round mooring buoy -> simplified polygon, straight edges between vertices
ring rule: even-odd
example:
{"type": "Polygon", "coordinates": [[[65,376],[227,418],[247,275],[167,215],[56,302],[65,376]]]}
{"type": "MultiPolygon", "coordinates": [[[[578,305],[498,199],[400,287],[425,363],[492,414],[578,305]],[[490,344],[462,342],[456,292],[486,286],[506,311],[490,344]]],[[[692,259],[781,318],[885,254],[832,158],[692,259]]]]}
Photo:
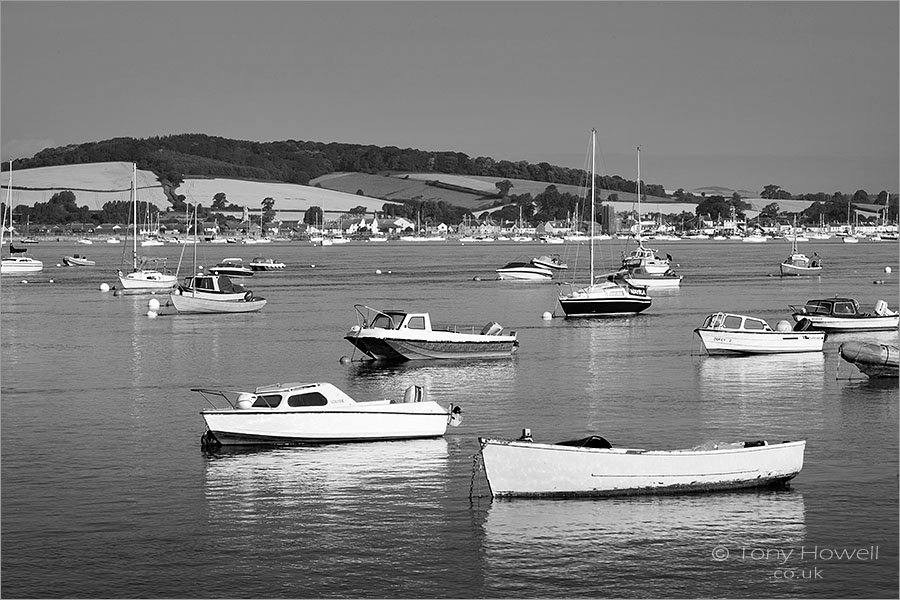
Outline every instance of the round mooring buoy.
{"type": "Polygon", "coordinates": [[[351,362],[351,359],[347,356],[342,356],[340,359],[340,363],[343,364],[347,364],[351,362]]]}
{"type": "Polygon", "coordinates": [[[376,269],[375,272],[375,274],[379,275],[383,273],[382,272],[380,269],[376,269]]]}
{"type": "Polygon", "coordinates": [[[101,283],[99,290],[102,292],[107,292],[110,290],[110,286],[106,283],[101,283]]]}
{"type": "Polygon", "coordinates": [[[892,268],[890,266],[887,266],[883,268],[885,273],[890,273],[892,272],[892,268]]]}
{"type": "Polygon", "coordinates": [[[148,304],[148,308],[152,311],[157,311],[160,307],[160,301],[155,298],[153,298],[149,300],[148,304]]]}
{"type": "Polygon", "coordinates": [[[544,311],[546,312],[543,312],[542,317],[543,320],[551,320],[552,318],[552,313],[548,311],[544,311]]]}

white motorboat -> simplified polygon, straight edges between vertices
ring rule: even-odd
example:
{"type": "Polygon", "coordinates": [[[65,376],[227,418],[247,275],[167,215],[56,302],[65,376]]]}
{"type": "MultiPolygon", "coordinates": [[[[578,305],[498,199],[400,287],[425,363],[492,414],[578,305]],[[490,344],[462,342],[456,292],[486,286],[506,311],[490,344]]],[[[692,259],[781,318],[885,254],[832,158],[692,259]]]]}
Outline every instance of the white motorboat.
{"type": "Polygon", "coordinates": [[[851,298],[841,297],[835,297],[831,298],[808,300],[804,306],[789,305],[795,322],[807,319],[812,329],[829,332],[872,331],[882,331],[897,330],[900,325],[900,314],[889,309],[887,303],[883,300],[879,300],[871,313],[862,311],[857,301],[851,298]]]}
{"type": "Polygon", "coordinates": [[[664,273],[648,273],[644,267],[634,267],[620,272],[622,278],[633,286],[639,286],[657,289],[674,288],[679,287],[683,277],[677,274],[671,269],[664,273]]]}
{"type": "Polygon", "coordinates": [[[96,262],[78,254],[70,256],[63,256],[63,262],[65,266],[94,266],[96,262]]]}
{"type": "Polygon", "coordinates": [[[225,258],[216,265],[208,269],[210,273],[218,275],[226,275],[230,277],[252,277],[255,271],[249,267],[244,266],[241,258],[225,258]]]}
{"type": "Polygon", "coordinates": [[[692,448],[677,450],[650,450],[634,448],[615,448],[604,438],[597,436],[551,444],[531,442],[530,430],[526,429],[518,440],[479,438],[481,463],[492,495],[504,497],[568,497],[684,493],[782,485],[796,476],[803,467],[805,441],[708,443],[692,448]]]}
{"type": "MultiPolygon", "coordinates": [[[[0,259],[0,275],[14,275],[34,273],[42,271],[43,267],[42,261],[24,255],[28,249],[14,247],[10,238],[9,247],[9,255],[0,259]]],[[[12,173],[13,163],[11,159],[9,173],[9,184],[7,190],[6,203],[0,218],[0,250],[3,245],[3,234],[8,231],[12,234],[13,215],[12,196],[12,173]]]]}
{"type": "Polygon", "coordinates": [[[286,267],[284,263],[268,257],[256,257],[248,264],[252,271],[265,271],[282,270],[286,267]]]}
{"type": "Polygon", "coordinates": [[[356,304],[358,324],[352,327],[344,338],[371,359],[400,361],[426,359],[486,358],[508,357],[518,349],[517,332],[503,333],[503,327],[494,322],[487,323],[481,330],[455,327],[444,330],[433,329],[429,313],[414,313],[398,310],[381,311],[367,306],[356,304]]]}
{"type": "Polygon", "coordinates": [[[702,326],[694,330],[710,355],[727,354],[732,355],[790,353],[805,352],[818,352],[822,351],[826,333],[806,330],[808,323],[800,322],[792,329],[787,321],[779,322],[774,331],[765,320],[748,316],[719,312],[707,316],[702,326]]]}
{"type": "Polygon", "coordinates": [[[870,378],[883,377],[890,377],[897,378],[900,373],[900,350],[897,346],[886,344],[879,344],[849,341],[841,344],[839,348],[839,353],[842,359],[856,366],[859,370],[870,378]]]}
{"type": "Polygon", "coordinates": [[[534,266],[554,270],[564,270],[568,269],[568,265],[563,262],[559,254],[552,254],[550,255],[543,255],[532,259],[531,262],[534,266]]]}
{"type": "Polygon", "coordinates": [[[131,198],[133,211],[132,218],[132,239],[133,243],[132,258],[132,271],[126,274],[120,269],[118,273],[119,284],[123,290],[161,291],[172,289],[178,284],[176,275],[168,273],[163,266],[161,271],[160,262],[165,265],[165,259],[151,259],[145,258],[139,259],[137,252],[137,209],[136,164],[133,164],[131,198]]]}
{"type": "Polygon", "coordinates": [[[457,425],[461,419],[461,409],[451,404],[447,410],[428,398],[421,386],[410,386],[402,399],[358,402],[329,382],[277,384],[259,387],[252,392],[195,388],[213,408],[200,411],[208,429],[200,440],[205,447],[217,447],[221,445],[263,445],[312,444],[431,438],[443,436],[449,423],[457,425]],[[223,398],[229,407],[219,407],[223,398]],[[218,404],[211,399],[218,398],[218,404]]]}
{"type": "Polygon", "coordinates": [[[663,274],[672,269],[671,258],[659,258],[655,249],[645,247],[639,238],[637,247],[630,253],[623,256],[622,263],[622,268],[629,269],[638,267],[642,267],[647,273],[654,274],[663,274]]]}
{"type": "Polygon", "coordinates": [[[217,275],[201,274],[185,278],[184,283],[171,293],[169,301],[178,313],[186,314],[211,313],[242,313],[258,311],[266,305],[267,301],[263,298],[255,296],[252,291],[232,282],[227,275],[217,275]]]}
{"type": "Polygon", "coordinates": [[[500,280],[544,281],[552,279],[553,275],[553,271],[545,267],[536,265],[531,262],[515,261],[508,263],[502,267],[495,270],[500,280]]]}
{"type": "Polygon", "coordinates": [[[637,314],[649,308],[652,302],[646,287],[635,286],[625,280],[617,273],[605,275],[599,283],[594,270],[595,245],[594,240],[595,206],[595,162],[596,130],[591,131],[591,231],[589,279],[587,286],[580,287],[572,284],[561,285],[558,294],[558,301],[566,317],[617,317],[637,314]]]}

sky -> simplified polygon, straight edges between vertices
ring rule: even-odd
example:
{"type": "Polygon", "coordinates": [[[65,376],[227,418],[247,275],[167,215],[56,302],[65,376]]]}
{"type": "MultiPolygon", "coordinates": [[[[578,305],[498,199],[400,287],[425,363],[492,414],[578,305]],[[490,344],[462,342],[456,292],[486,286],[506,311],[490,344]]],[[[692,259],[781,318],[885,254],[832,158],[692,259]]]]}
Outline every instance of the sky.
{"type": "Polygon", "coordinates": [[[0,4],[0,137],[3,160],[34,155],[39,149],[114,138],[196,133],[253,141],[299,140],[392,146],[583,168],[587,165],[591,128],[597,129],[598,173],[635,178],[639,145],[641,180],[687,191],[710,186],[759,192],[770,183],[794,194],[897,190],[900,185],[900,47],[898,2],[797,2],[561,1],[247,2],[243,1],[57,2],[3,0],[0,4]]]}

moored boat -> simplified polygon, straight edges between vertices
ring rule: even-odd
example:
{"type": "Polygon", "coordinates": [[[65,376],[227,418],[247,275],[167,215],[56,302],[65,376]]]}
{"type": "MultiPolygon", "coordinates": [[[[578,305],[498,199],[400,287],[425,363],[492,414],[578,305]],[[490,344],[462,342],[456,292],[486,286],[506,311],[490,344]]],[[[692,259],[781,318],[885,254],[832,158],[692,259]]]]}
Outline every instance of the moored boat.
{"type": "Polygon", "coordinates": [[[849,341],[841,344],[839,348],[839,353],[842,359],[856,366],[862,372],[871,378],[880,377],[900,377],[900,349],[893,345],[849,341]]]}
{"type": "Polygon", "coordinates": [[[610,317],[625,316],[637,314],[649,308],[652,302],[646,287],[630,284],[618,272],[595,278],[595,246],[594,242],[595,204],[595,164],[596,130],[592,129],[591,140],[590,215],[589,276],[587,286],[581,286],[573,284],[560,285],[557,297],[558,302],[566,317],[610,317]],[[599,282],[600,277],[604,278],[599,282]]]}
{"type": "Polygon", "coordinates": [[[264,271],[283,270],[285,266],[284,262],[276,261],[269,257],[256,257],[248,264],[252,271],[264,271]]]}
{"type": "Polygon", "coordinates": [[[786,483],[802,470],[806,441],[707,443],[693,448],[674,450],[650,450],[634,448],[614,448],[604,437],[594,436],[556,443],[538,443],[531,441],[530,430],[526,429],[518,440],[479,438],[481,463],[492,495],[503,497],[575,497],[702,492],[779,485],[786,483]]]}
{"type": "Polygon", "coordinates": [[[503,328],[498,323],[490,322],[479,331],[474,327],[468,332],[457,327],[445,330],[433,329],[429,313],[415,313],[399,310],[380,310],[356,303],[358,324],[352,327],[344,338],[371,359],[400,361],[424,359],[482,358],[508,357],[519,348],[516,332],[503,335],[503,328]]]}
{"type": "Polygon", "coordinates": [[[495,270],[499,279],[504,280],[541,281],[553,279],[553,272],[548,268],[533,264],[533,262],[514,261],[508,263],[502,267],[495,270]]]}
{"type": "Polygon", "coordinates": [[[177,277],[165,269],[165,259],[149,258],[139,258],[137,252],[137,237],[138,233],[137,224],[137,190],[136,183],[137,177],[136,164],[132,163],[132,185],[131,189],[132,217],[132,271],[126,274],[120,269],[118,273],[119,285],[123,290],[152,292],[173,289],[177,284],[177,277]],[[163,266],[159,267],[160,261],[163,266]]]}
{"type": "Polygon", "coordinates": [[[620,272],[620,276],[626,281],[634,286],[658,289],[673,288],[679,287],[683,277],[671,269],[663,273],[648,273],[645,268],[641,266],[624,269],[620,272]]]}
{"type": "Polygon", "coordinates": [[[556,254],[549,255],[543,255],[532,259],[531,262],[534,266],[554,270],[564,270],[568,269],[568,265],[562,261],[560,255],[556,254]]]}
{"type": "Polygon", "coordinates": [[[428,399],[422,386],[410,386],[403,397],[395,400],[357,401],[328,382],[276,384],[258,387],[252,392],[198,388],[191,389],[202,395],[213,408],[200,411],[208,429],[201,439],[203,446],[313,444],[430,438],[444,436],[448,423],[459,424],[462,409],[451,404],[447,409],[428,399]],[[219,407],[223,399],[228,403],[227,407],[219,407]]]}
{"type": "Polygon", "coordinates": [[[70,256],[63,256],[63,262],[65,266],[94,266],[96,262],[78,254],[70,256]]]}
{"type": "Polygon", "coordinates": [[[821,352],[826,335],[824,332],[808,331],[809,322],[799,321],[793,329],[787,321],[779,322],[774,331],[764,319],[742,315],[719,312],[707,316],[702,326],[694,330],[710,355],[735,355],[810,352],[821,352]]]}
{"type": "Polygon", "coordinates": [[[890,310],[885,300],[880,300],[876,303],[873,312],[863,312],[855,299],[836,296],[832,298],[808,300],[804,306],[789,305],[794,321],[798,322],[804,319],[808,320],[813,329],[829,332],[872,331],[881,331],[896,330],[900,324],[900,315],[896,312],[890,310]]]}
{"type": "Polygon", "coordinates": [[[226,258],[214,266],[208,269],[210,273],[218,275],[226,275],[230,277],[252,277],[255,271],[249,267],[244,266],[241,258],[226,258]]]}
{"type": "MultiPolygon", "coordinates": [[[[793,276],[806,275],[817,275],[821,273],[823,269],[821,260],[817,253],[814,253],[812,257],[808,257],[798,250],[797,242],[801,240],[797,235],[796,222],[795,218],[793,234],[791,254],[784,260],[780,264],[780,272],[782,276],[795,275],[793,276]]],[[[802,238],[806,241],[809,239],[802,238]]]]}
{"type": "Polygon", "coordinates": [[[183,314],[237,313],[256,312],[265,306],[267,302],[264,298],[255,296],[252,291],[231,281],[227,275],[198,274],[194,276],[185,278],[183,284],[170,294],[169,301],[176,311],[183,314]]]}
{"type": "MultiPolygon", "coordinates": [[[[9,245],[9,255],[0,259],[0,275],[14,275],[35,273],[44,270],[42,261],[24,255],[28,249],[14,247],[10,238],[9,245]]],[[[13,204],[11,200],[12,188],[12,176],[13,162],[11,159],[9,169],[9,184],[7,190],[6,202],[0,217],[0,249],[2,249],[4,235],[8,230],[12,235],[13,213],[13,204]]],[[[26,243],[27,239],[21,242],[26,243]]]]}

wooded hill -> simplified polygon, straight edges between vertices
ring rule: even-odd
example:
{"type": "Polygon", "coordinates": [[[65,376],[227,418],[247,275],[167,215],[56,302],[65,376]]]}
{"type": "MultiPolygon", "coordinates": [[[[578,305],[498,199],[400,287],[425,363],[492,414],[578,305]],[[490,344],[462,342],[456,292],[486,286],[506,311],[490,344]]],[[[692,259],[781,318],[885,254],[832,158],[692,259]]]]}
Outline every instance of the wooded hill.
{"type": "MultiPolygon", "coordinates": [[[[583,170],[551,165],[545,162],[534,164],[523,161],[496,160],[486,157],[473,158],[459,152],[430,152],[406,148],[290,140],[270,142],[257,142],[230,139],[202,134],[182,134],[141,139],[117,138],[41,150],[34,157],[15,160],[15,169],[114,161],[135,162],[139,169],[153,171],[169,193],[188,177],[218,177],[308,185],[311,180],[336,172],[382,174],[394,172],[433,173],[526,180],[559,185],[584,185],[587,175],[583,170]]],[[[597,176],[597,187],[609,191],[635,192],[635,181],[616,176],[597,176]]],[[[662,185],[644,183],[642,190],[649,196],[666,196],[662,185]]],[[[501,199],[505,191],[498,187],[496,197],[501,199]]]]}

